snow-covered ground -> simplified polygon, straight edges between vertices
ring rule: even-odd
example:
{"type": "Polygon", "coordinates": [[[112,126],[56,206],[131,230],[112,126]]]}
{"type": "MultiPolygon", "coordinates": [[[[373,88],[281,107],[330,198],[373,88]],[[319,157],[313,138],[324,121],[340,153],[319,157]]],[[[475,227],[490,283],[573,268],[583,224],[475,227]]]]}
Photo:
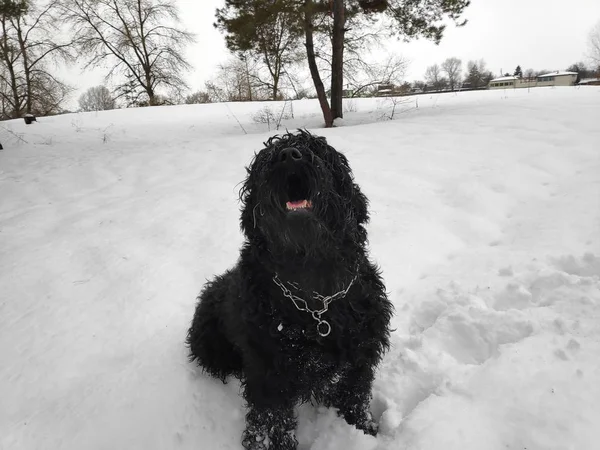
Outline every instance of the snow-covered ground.
{"type": "MultiPolygon", "coordinates": [[[[600,87],[498,91],[421,96],[396,105],[394,121],[384,120],[393,106],[390,100],[374,99],[351,101],[342,128],[315,130],[348,156],[358,181],[371,201],[370,245],[373,258],[381,264],[395,309],[393,347],[383,362],[375,384],[372,408],[381,425],[378,438],[362,435],[329,410],[300,406],[298,435],[301,450],[505,450],[596,450],[600,440],[600,87]]],[[[197,294],[204,280],[234,264],[242,238],[238,226],[237,183],[244,178],[244,166],[272,132],[251,118],[265,103],[166,107],[68,115],[42,119],[29,126],[18,120],[0,124],[0,292],[0,448],[10,450],[57,449],[238,449],[245,416],[236,381],[227,385],[208,378],[187,362],[183,343],[197,294]]],[[[316,101],[293,102],[294,118],[282,120],[286,127],[318,127],[321,121],[316,101]]],[[[268,104],[276,114],[282,104],[268,104]]]]}

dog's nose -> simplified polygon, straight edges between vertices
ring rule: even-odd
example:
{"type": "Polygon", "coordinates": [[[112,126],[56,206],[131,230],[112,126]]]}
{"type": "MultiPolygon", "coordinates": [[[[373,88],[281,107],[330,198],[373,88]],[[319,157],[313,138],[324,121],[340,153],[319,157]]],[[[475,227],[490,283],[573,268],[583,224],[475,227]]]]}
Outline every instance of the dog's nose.
{"type": "Polygon", "coordinates": [[[281,151],[279,157],[280,162],[285,162],[289,163],[301,160],[302,159],[302,155],[299,150],[296,149],[291,147],[290,148],[286,148],[281,151]]]}

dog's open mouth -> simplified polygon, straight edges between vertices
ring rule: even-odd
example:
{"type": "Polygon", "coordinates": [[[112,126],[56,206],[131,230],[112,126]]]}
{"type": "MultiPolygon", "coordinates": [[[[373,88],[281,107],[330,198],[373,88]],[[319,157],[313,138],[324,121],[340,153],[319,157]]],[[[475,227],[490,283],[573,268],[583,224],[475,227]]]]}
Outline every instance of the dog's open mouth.
{"type": "Polygon", "coordinates": [[[297,201],[290,201],[286,202],[286,208],[291,211],[302,210],[310,209],[312,207],[312,203],[308,200],[303,199],[305,200],[297,201]]]}
{"type": "Polygon", "coordinates": [[[288,178],[286,182],[285,192],[287,200],[285,204],[288,211],[310,210],[312,207],[312,203],[310,199],[308,199],[309,193],[308,182],[296,174],[292,174],[288,178]]]}

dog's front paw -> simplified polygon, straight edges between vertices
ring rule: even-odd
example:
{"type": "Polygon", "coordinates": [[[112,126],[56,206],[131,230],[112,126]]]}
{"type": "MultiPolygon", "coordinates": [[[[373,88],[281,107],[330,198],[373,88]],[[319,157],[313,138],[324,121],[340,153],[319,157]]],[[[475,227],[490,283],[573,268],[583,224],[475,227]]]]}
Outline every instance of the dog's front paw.
{"type": "Polygon", "coordinates": [[[269,449],[270,440],[266,434],[253,429],[247,429],[243,432],[242,439],[242,446],[247,450],[265,450],[269,449]]]}
{"type": "Polygon", "coordinates": [[[357,423],[357,428],[361,429],[364,433],[372,436],[376,436],[378,432],[379,426],[379,424],[370,417],[360,426],[357,423]]]}
{"type": "Polygon", "coordinates": [[[242,444],[245,450],[296,450],[298,442],[295,437],[295,431],[293,428],[289,429],[290,424],[271,422],[257,425],[251,425],[247,427],[242,436],[242,444]]]}
{"type": "Polygon", "coordinates": [[[247,450],[297,450],[297,442],[294,432],[286,432],[283,430],[272,430],[271,436],[264,432],[259,432],[255,430],[246,429],[242,436],[242,446],[247,450]]]}
{"type": "Polygon", "coordinates": [[[370,411],[365,408],[361,408],[352,409],[352,413],[342,414],[341,415],[349,424],[353,425],[358,429],[371,436],[376,436],[378,432],[379,426],[378,422],[374,420],[370,411]],[[355,412],[357,409],[361,412],[355,412]]]}

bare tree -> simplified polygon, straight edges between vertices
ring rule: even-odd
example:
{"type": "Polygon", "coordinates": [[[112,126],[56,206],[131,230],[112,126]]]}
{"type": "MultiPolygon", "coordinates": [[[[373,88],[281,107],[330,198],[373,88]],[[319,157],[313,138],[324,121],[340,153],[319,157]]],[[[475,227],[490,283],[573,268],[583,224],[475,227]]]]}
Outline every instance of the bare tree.
{"type": "Polygon", "coordinates": [[[416,92],[426,92],[428,89],[427,83],[423,81],[417,80],[413,82],[412,87],[416,92]]]}
{"type": "Polygon", "coordinates": [[[447,81],[442,75],[442,70],[438,64],[433,64],[435,65],[430,66],[426,69],[425,78],[428,84],[432,86],[434,90],[438,91],[444,89],[447,85],[447,81]]]}
{"type": "Polygon", "coordinates": [[[290,82],[290,77],[286,75],[288,70],[292,70],[296,63],[289,60],[283,64],[281,61],[273,64],[262,55],[253,51],[249,51],[238,54],[238,59],[241,61],[245,75],[248,79],[248,85],[252,87],[247,98],[251,99],[256,95],[262,99],[281,100],[286,97],[286,91],[291,87],[290,82]],[[275,65],[277,67],[275,72],[274,70],[275,65]]]}
{"type": "Polygon", "coordinates": [[[23,73],[25,81],[26,113],[34,112],[34,104],[44,104],[44,109],[48,109],[52,102],[47,103],[47,99],[40,98],[50,92],[56,95],[53,102],[65,100],[64,98],[72,89],[57,78],[47,67],[49,58],[62,61],[72,61],[71,51],[72,41],[57,42],[55,36],[60,33],[56,14],[58,6],[56,2],[50,1],[39,9],[34,6],[30,7],[27,15],[18,15],[11,18],[11,23],[14,28],[21,53],[23,73]]]}
{"type": "Polygon", "coordinates": [[[190,94],[185,97],[185,104],[200,104],[211,103],[212,101],[210,94],[206,91],[197,91],[195,92],[190,94]]]}
{"type": "Polygon", "coordinates": [[[102,85],[90,88],[79,97],[79,106],[82,111],[98,111],[114,109],[116,107],[116,103],[110,91],[107,87],[102,85]]]}
{"type": "Polygon", "coordinates": [[[557,72],[556,70],[542,69],[543,70],[538,70],[534,72],[534,77],[538,77],[542,75],[546,75],[552,72],[557,72]]]}
{"type": "Polygon", "coordinates": [[[8,89],[2,91],[3,100],[12,104],[12,117],[19,117],[23,112],[38,114],[50,114],[59,112],[66,98],[73,89],[58,79],[47,66],[51,62],[72,60],[70,52],[71,42],[60,42],[55,38],[59,33],[56,16],[57,3],[53,1],[43,4],[34,3],[29,0],[4,0],[0,6],[0,25],[2,33],[0,52],[4,70],[2,74],[4,84],[8,89]]]}
{"type": "Polygon", "coordinates": [[[401,57],[397,55],[390,55],[381,62],[370,62],[358,57],[349,60],[344,73],[348,88],[353,91],[352,97],[359,96],[365,92],[379,85],[399,85],[404,77],[408,63],[401,57]]]}
{"type": "Polygon", "coordinates": [[[284,67],[284,71],[283,71],[287,86],[289,86],[289,91],[291,91],[292,95],[288,95],[289,98],[294,99],[302,99],[310,97],[310,88],[306,86],[309,79],[307,74],[302,71],[293,70],[289,67],[284,67]]]}
{"type": "MultiPolygon", "coordinates": [[[[372,17],[352,17],[346,21],[347,26],[344,36],[344,55],[342,65],[342,73],[344,81],[344,89],[353,91],[352,97],[375,92],[378,85],[385,84],[398,85],[403,78],[407,67],[407,62],[400,55],[392,54],[380,59],[375,59],[370,56],[374,47],[379,46],[384,38],[389,35],[384,24],[374,22],[372,17]]],[[[335,72],[332,42],[334,32],[333,23],[327,15],[319,22],[313,25],[322,32],[313,37],[313,45],[318,71],[322,76],[325,83],[333,83],[332,73],[335,72]]],[[[332,113],[336,112],[333,105],[332,113]]]]}
{"type": "Polygon", "coordinates": [[[12,110],[10,102],[7,101],[4,95],[7,92],[9,92],[8,85],[6,79],[5,73],[5,69],[1,63],[0,66],[0,120],[5,120],[11,118],[12,110]]]}
{"type": "Polygon", "coordinates": [[[281,97],[280,90],[280,83],[285,77],[286,69],[298,63],[302,58],[300,50],[301,39],[303,32],[297,21],[294,12],[288,8],[281,8],[277,1],[261,2],[239,3],[238,6],[244,10],[244,15],[250,15],[254,20],[236,17],[228,6],[217,10],[217,26],[223,31],[231,27],[244,31],[234,34],[227,35],[226,41],[228,48],[235,52],[242,52],[246,58],[252,58],[255,63],[260,63],[263,67],[258,71],[261,76],[259,82],[271,90],[271,99],[275,100],[281,97]],[[262,77],[262,71],[267,73],[269,77],[262,77]]]}
{"type": "Polygon", "coordinates": [[[64,83],[56,78],[48,71],[41,70],[34,73],[34,75],[31,79],[31,90],[32,96],[31,109],[31,113],[42,116],[57,114],[63,112],[63,106],[73,91],[73,87],[64,83]]]}
{"type": "Polygon", "coordinates": [[[193,35],[178,28],[180,21],[177,8],[170,0],[61,0],[64,19],[73,26],[75,34],[75,42],[80,52],[88,58],[85,67],[100,67],[108,63],[110,68],[107,78],[120,75],[119,96],[126,97],[130,104],[142,104],[156,105],[161,103],[161,98],[157,92],[163,89],[179,92],[187,87],[182,76],[183,72],[192,68],[182,55],[185,46],[194,41],[193,35]]]}
{"type": "Polygon", "coordinates": [[[565,71],[573,72],[577,73],[576,84],[580,82],[583,79],[590,78],[594,78],[596,75],[595,71],[593,67],[588,67],[584,62],[580,61],[570,65],[565,71]]]}
{"type": "Polygon", "coordinates": [[[441,67],[444,73],[446,74],[448,82],[448,86],[452,91],[460,87],[462,67],[462,61],[456,57],[452,57],[447,59],[442,63],[441,67]]]}
{"type": "Polygon", "coordinates": [[[599,20],[589,33],[588,43],[589,49],[589,57],[594,63],[600,67],[600,22],[599,20]]]}
{"type": "Polygon", "coordinates": [[[22,89],[23,82],[21,73],[18,67],[19,61],[21,55],[18,45],[15,45],[14,38],[11,22],[13,16],[25,13],[25,6],[4,1],[1,5],[0,16],[0,55],[2,59],[2,70],[0,74],[3,88],[1,92],[5,117],[10,118],[17,118],[22,116],[24,109],[26,100],[23,94],[22,89]]]}
{"type": "Polygon", "coordinates": [[[271,90],[266,86],[262,82],[255,66],[255,61],[250,58],[238,58],[231,59],[224,64],[219,65],[216,76],[210,81],[206,83],[206,88],[209,95],[214,101],[245,101],[268,100],[271,95],[271,90]]]}
{"type": "Polygon", "coordinates": [[[493,74],[487,70],[485,61],[482,58],[478,61],[472,60],[468,61],[467,66],[467,73],[465,81],[470,84],[471,87],[476,89],[485,87],[493,77],[493,74]]]}

